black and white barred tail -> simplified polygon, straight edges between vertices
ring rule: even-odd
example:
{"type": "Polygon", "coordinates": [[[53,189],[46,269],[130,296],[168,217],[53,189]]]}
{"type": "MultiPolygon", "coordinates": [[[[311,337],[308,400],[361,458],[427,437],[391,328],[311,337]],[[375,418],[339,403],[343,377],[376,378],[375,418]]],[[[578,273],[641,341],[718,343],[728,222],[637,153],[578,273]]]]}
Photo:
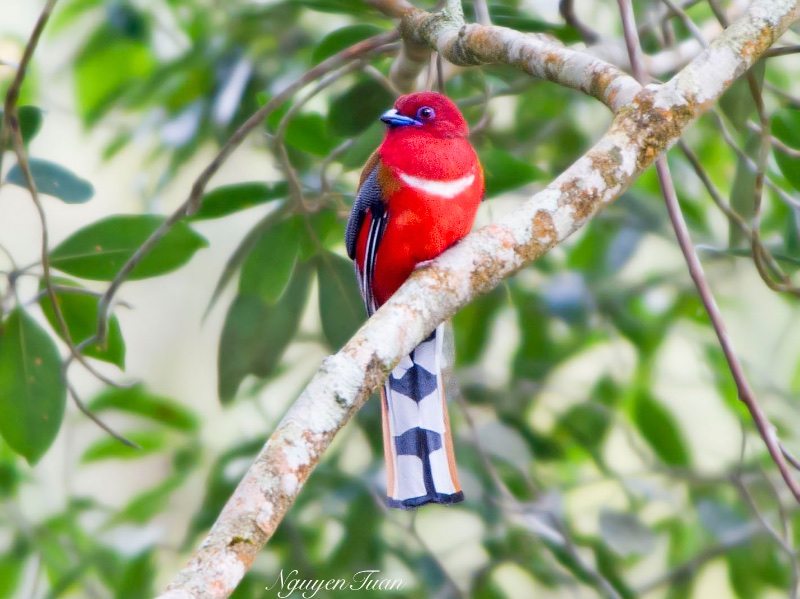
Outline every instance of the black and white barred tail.
{"type": "Polygon", "coordinates": [[[444,324],[440,326],[394,369],[386,383],[382,395],[383,432],[388,484],[387,506],[409,510],[428,503],[453,504],[462,501],[464,497],[457,475],[442,375],[444,324]]]}

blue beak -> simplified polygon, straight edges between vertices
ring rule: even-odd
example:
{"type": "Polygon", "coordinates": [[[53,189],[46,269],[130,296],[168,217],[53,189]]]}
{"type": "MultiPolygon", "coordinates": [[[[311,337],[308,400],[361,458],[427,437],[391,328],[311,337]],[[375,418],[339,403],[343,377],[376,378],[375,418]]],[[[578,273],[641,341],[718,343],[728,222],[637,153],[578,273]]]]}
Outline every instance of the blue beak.
{"type": "Polygon", "coordinates": [[[396,109],[390,109],[381,115],[380,120],[387,124],[390,128],[413,125],[416,126],[422,126],[423,123],[410,117],[399,114],[396,109]]]}

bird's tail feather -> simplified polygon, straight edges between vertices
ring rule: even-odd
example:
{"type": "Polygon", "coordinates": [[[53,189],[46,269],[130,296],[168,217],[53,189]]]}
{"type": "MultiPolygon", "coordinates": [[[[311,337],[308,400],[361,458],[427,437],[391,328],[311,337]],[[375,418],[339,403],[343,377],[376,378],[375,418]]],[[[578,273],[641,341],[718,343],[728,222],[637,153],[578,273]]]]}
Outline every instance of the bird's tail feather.
{"type": "Polygon", "coordinates": [[[394,369],[386,383],[382,395],[383,431],[388,483],[387,506],[405,509],[410,509],[429,503],[452,504],[464,500],[457,475],[442,375],[442,352],[444,337],[444,324],[440,326],[394,369]]]}

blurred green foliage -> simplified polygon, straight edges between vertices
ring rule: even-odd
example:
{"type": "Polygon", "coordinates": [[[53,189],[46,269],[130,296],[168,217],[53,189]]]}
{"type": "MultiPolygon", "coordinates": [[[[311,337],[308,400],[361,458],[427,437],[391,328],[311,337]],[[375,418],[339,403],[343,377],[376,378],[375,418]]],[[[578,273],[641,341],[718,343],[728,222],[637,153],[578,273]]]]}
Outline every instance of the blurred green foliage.
{"type": "MultiPolygon", "coordinates": [[[[725,562],[732,591],[744,599],[796,585],[795,547],[800,512],[784,492],[737,394],[688,275],[682,268],[633,265],[674,241],[654,173],[650,172],[572,239],[455,316],[456,378],[464,401],[450,407],[467,501],[445,513],[429,507],[417,515],[388,513],[382,505],[381,422],[376,402],[370,402],[351,425],[346,441],[332,447],[234,597],[267,597],[282,568],[298,568],[304,579],[338,579],[369,568],[403,573],[404,589],[382,594],[397,597],[517,597],[503,574],[511,569],[533,581],[541,596],[563,596],[581,586],[603,595],[604,583],[626,598],[659,588],[669,597],[689,597],[709,561],[725,562]],[[708,389],[753,440],[745,457],[712,472],[702,470],[689,433],[658,381],[667,343],[678,334],[690,339],[708,376],[708,389]],[[439,516],[480,523],[481,566],[455,577],[451,560],[430,546],[419,530],[439,516]],[[564,390],[562,373],[598,352],[625,352],[628,367],[607,369],[564,390]],[[599,510],[589,527],[569,502],[595,482],[611,484],[622,501],[599,510]],[[367,465],[354,475],[347,448],[359,440],[367,465]],[[642,472],[635,474],[617,465],[619,452],[634,454],[642,472]],[[635,572],[648,560],[655,574],[645,581],[635,572]],[[791,534],[780,542],[776,537],[782,524],[791,534]]],[[[260,401],[258,391],[286,369],[286,349],[300,340],[299,323],[310,302],[317,302],[321,327],[311,342],[335,352],[365,319],[351,266],[343,255],[344,226],[359,168],[380,141],[382,126],[374,121],[394,100],[385,78],[394,58],[370,56],[358,72],[342,74],[304,107],[291,100],[267,118],[254,143],[290,177],[271,181],[252,180],[208,190],[198,213],[176,224],[127,278],[150,278],[181,268],[207,243],[193,225],[250,209],[255,223],[221,271],[211,306],[230,283],[239,280],[218,345],[219,397],[234,410],[241,400],[260,401]]],[[[148,139],[149,195],[156,195],[204,146],[223,144],[250,114],[314,65],[357,42],[389,29],[392,23],[364,2],[337,0],[214,3],[201,1],[61,0],[48,31],[51,36],[81,36],[70,64],[79,114],[86,129],[112,128],[106,160],[137,140],[148,139]]],[[[190,551],[208,530],[264,438],[244,439],[214,456],[200,447],[201,421],[185,403],[149,392],[145,384],[102,392],[88,404],[97,415],[124,414],[134,450],[109,437],[94,442],[69,466],[168,455],[171,463],[159,483],[112,509],[84,496],[67,498],[65,510],[33,523],[15,517],[33,465],[46,452],[60,428],[68,394],[54,337],[64,335],[42,285],[36,298],[15,298],[12,271],[0,302],[0,522],[0,599],[17,596],[31,570],[43,596],[153,597],[162,554],[177,551],[153,541],[131,554],[104,533],[144,526],[171,511],[170,501],[192,475],[206,478],[205,498],[190,522],[181,551],[190,551]],[[49,329],[28,312],[38,303],[49,329]]],[[[595,100],[498,65],[457,71],[446,90],[462,106],[487,175],[487,197],[517,200],[551,180],[589,148],[611,120],[595,100]]],[[[95,333],[98,303],[79,280],[109,281],[165,219],[155,215],[122,215],[87,224],[49,252],[58,303],[74,344],[81,344],[95,333]]],[[[800,113],[796,99],[768,91],[785,83],[791,68],[777,59],[754,70],[768,101],[773,135],[794,152],[775,146],[766,167],[774,186],[765,194],[760,236],[788,275],[800,267],[800,113]]],[[[742,80],[726,94],[718,117],[705,115],[686,136],[710,179],[744,217],[752,214],[760,137],[747,124],[759,122],[749,85],[742,80]],[[725,142],[720,122],[740,152],[725,142]]],[[[691,233],[707,262],[751,270],[751,242],[715,208],[684,155],[674,150],[669,158],[691,233]]],[[[488,6],[493,23],[577,43],[577,29],[543,17],[518,0],[500,0],[488,6]]],[[[65,168],[34,157],[30,165],[39,191],[73,204],[91,200],[93,185],[65,168]]],[[[112,314],[106,343],[83,346],[85,356],[125,368],[125,334],[112,314]]],[[[800,378],[757,386],[773,393],[775,414],[796,414],[800,378]]],[[[46,110],[24,105],[19,114],[26,144],[47,124],[46,110]]],[[[7,143],[4,184],[27,186],[7,143]]],[[[648,52],[661,49],[664,37],[650,20],[641,37],[648,52]]],[[[789,446],[799,446],[790,421],[778,429],[789,446]]],[[[691,36],[677,18],[669,26],[678,43],[691,36]]],[[[711,18],[708,6],[700,2],[689,14],[699,20],[711,18]]],[[[641,15],[660,14],[660,2],[641,2],[641,15]]],[[[773,301],[797,313],[796,303],[777,294],[773,301]]],[[[36,102],[36,86],[27,85],[24,100],[36,102]]]]}

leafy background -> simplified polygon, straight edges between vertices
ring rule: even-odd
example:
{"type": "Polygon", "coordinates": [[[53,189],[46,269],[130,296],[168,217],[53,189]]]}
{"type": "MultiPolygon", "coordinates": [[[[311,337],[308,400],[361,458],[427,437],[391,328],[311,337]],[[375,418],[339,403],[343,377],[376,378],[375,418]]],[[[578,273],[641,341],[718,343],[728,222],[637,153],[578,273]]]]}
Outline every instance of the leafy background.
{"type": "MultiPolygon", "coordinates": [[[[795,585],[798,514],[741,405],[673,238],[653,171],[648,171],[627,193],[582,231],[454,318],[456,399],[450,407],[466,503],[451,509],[432,507],[410,514],[383,509],[379,408],[373,400],[342,432],[235,596],[265,598],[282,567],[313,579],[341,578],[367,568],[404,581],[405,589],[384,596],[566,597],[602,595],[604,582],[624,597],[786,596],[795,585]]],[[[378,55],[339,76],[305,105],[286,103],[213,180],[200,213],[180,223],[134,271],[113,314],[107,346],[84,349],[97,371],[134,386],[110,388],[76,364],[69,371],[70,384],[100,418],[140,447],[134,450],[105,434],[71,404],[58,368],[67,352],[41,282],[38,221],[12,153],[4,152],[0,201],[0,253],[0,415],[0,597],[149,597],[164,586],[213,521],[236,482],[320,360],[347,340],[364,315],[341,238],[358,171],[382,134],[376,118],[394,99],[385,82],[392,56],[378,55]]],[[[366,4],[336,0],[253,2],[62,0],[36,57],[20,101],[23,129],[48,217],[58,300],[75,342],[92,336],[98,298],[74,290],[103,291],[126,258],[187,194],[193,180],[242,120],[316,63],[359,40],[390,29],[391,23],[366,4]]],[[[487,174],[487,198],[478,220],[482,224],[514,207],[583,153],[611,122],[605,109],[582,95],[498,66],[450,72],[446,91],[462,105],[487,174]]],[[[736,345],[761,401],[790,450],[800,451],[796,435],[800,325],[796,299],[767,290],[751,262],[749,244],[713,204],[684,154],[674,149],[669,158],[685,213],[736,345]]],[[[747,85],[736,84],[717,113],[704,116],[685,136],[724,200],[747,217],[753,211],[753,175],[721,133],[720,118],[736,147],[755,160],[759,141],[746,124],[757,119],[747,85]]],[[[798,267],[798,157],[775,150],[767,174],[786,197],[766,192],[761,237],[790,274],[798,267]]],[[[800,149],[795,56],[787,56],[759,67],[775,137],[800,149]]],[[[492,22],[577,43],[581,37],[559,17],[555,3],[490,2],[492,22]]],[[[40,7],[18,2],[0,31],[0,59],[15,62],[40,7]]],[[[619,37],[615,2],[581,3],[581,15],[608,38],[619,37]]],[[[636,3],[640,23],[662,13],[659,2],[636,3]]],[[[688,12],[698,23],[713,19],[708,4],[700,2],[688,12]]],[[[645,50],[659,50],[659,34],[644,35],[645,50]]],[[[677,41],[690,37],[682,23],[672,20],[677,41]]],[[[7,88],[12,70],[0,64],[0,87],[7,88]]]]}

